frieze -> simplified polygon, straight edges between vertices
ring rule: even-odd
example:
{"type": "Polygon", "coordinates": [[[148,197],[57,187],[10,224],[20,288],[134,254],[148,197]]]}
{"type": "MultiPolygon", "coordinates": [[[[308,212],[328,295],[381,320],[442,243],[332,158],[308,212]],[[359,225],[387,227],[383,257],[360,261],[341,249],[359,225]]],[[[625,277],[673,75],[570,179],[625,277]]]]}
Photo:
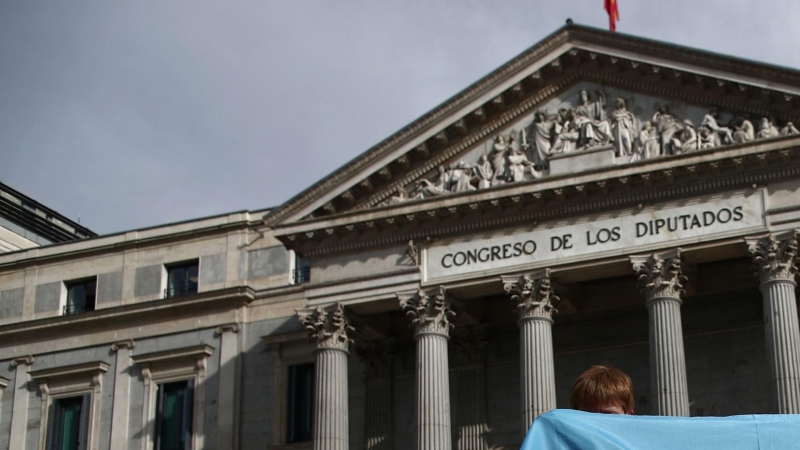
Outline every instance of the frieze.
{"type": "Polygon", "coordinates": [[[565,171],[551,168],[551,161],[569,158],[577,162],[565,167],[589,170],[597,166],[625,164],[643,160],[673,156],[708,149],[785,136],[800,134],[796,126],[789,120],[777,125],[768,117],[753,118],[749,113],[723,111],[715,107],[705,112],[697,124],[687,117],[680,117],[671,111],[668,102],[655,103],[651,112],[647,112],[647,107],[636,106],[637,115],[629,109],[629,102],[638,96],[622,92],[630,98],[616,97],[610,106],[603,88],[591,92],[586,88],[581,88],[577,100],[564,102],[553,108],[540,109],[518,123],[519,128],[495,134],[488,149],[476,156],[474,160],[462,160],[446,165],[439,165],[432,179],[423,178],[411,186],[399,187],[394,195],[387,200],[385,204],[399,204],[410,200],[431,198],[449,194],[485,189],[503,184],[535,180],[565,171]],[[598,154],[595,150],[609,149],[608,153],[598,154]]]}

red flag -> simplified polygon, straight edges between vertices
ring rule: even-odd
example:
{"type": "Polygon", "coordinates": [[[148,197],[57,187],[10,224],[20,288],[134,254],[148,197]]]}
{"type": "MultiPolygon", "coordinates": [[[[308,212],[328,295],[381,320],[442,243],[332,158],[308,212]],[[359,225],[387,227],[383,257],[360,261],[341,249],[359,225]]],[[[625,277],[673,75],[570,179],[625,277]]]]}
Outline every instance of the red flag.
{"type": "Polygon", "coordinates": [[[609,16],[609,27],[610,31],[616,31],[616,23],[619,19],[619,13],[618,9],[617,0],[604,0],[604,5],[607,12],[609,16]]]}

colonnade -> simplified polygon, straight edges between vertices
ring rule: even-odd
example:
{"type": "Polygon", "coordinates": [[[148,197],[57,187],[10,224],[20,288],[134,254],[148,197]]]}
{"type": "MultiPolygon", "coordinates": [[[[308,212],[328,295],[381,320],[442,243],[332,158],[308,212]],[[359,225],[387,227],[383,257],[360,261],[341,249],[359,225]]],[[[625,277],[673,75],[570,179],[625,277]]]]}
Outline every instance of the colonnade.
{"type": "MultiPolygon", "coordinates": [[[[633,271],[637,274],[649,320],[649,340],[651,395],[655,408],[652,412],[659,415],[689,416],[689,403],[681,315],[681,297],[686,280],[681,265],[681,250],[674,250],[630,257],[633,271]]],[[[796,281],[797,231],[744,239],[758,269],[763,297],[766,345],[771,377],[771,398],[775,413],[800,413],[800,335],[795,294],[796,281]]],[[[444,287],[419,289],[416,293],[399,295],[400,305],[410,319],[416,343],[416,441],[418,450],[453,449],[452,436],[448,346],[454,313],[450,296],[444,287]]],[[[552,336],[553,317],[557,310],[559,298],[553,287],[550,269],[500,278],[517,314],[520,331],[520,429],[524,432],[539,415],[556,407],[555,378],[552,336]]],[[[316,391],[313,446],[315,450],[348,449],[347,396],[347,359],[350,329],[343,306],[336,304],[328,307],[299,313],[301,320],[316,339],[316,391]]],[[[367,377],[367,402],[386,405],[390,402],[390,352],[382,350],[378,368],[372,367],[373,375],[367,377]]],[[[369,411],[365,432],[367,450],[390,448],[391,415],[369,411]]],[[[462,448],[480,448],[484,429],[466,431],[465,442],[479,442],[462,448]]],[[[476,372],[466,378],[480,380],[483,375],[476,372]]],[[[480,414],[486,412],[479,407],[473,413],[480,414]]]]}

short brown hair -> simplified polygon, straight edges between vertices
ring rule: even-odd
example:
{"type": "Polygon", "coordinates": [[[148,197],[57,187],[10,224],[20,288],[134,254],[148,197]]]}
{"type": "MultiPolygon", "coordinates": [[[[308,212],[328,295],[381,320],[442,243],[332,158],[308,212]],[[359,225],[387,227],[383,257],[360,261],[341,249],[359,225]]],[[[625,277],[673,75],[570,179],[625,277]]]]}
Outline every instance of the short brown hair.
{"type": "Polygon", "coordinates": [[[632,382],[629,376],[615,367],[604,365],[594,365],[578,377],[573,385],[570,396],[570,405],[573,409],[585,411],[594,411],[604,405],[616,405],[622,407],[626,412],[633,411],[634,403],[634,391],[632,382]]]}

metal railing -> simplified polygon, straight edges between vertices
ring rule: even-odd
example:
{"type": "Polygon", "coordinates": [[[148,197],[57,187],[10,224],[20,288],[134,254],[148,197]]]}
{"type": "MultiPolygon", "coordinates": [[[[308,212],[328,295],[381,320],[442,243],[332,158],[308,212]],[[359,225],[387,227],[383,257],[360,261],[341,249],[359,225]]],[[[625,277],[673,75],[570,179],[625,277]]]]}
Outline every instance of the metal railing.
{"type": "Polygon", "coordinates": [[[63,315],[69,315],[78,314],[94,310],[94,305],[85,303],[69,303],[64,306],[63,315]]]}
{"type": "Polygon", "coordinates": [[[194,294],[198,292],[198,286],[195,284],[186,284],[188,285],[174,286],[168,287],[164,292],[164,298],[173,298],[188,295],[194,294]]]}
{"type": "Polygon", "coordinates": [[[296,269],[293,272],[293,284],[299,284],[308,283],[310,280],[310,267],[306,267],[302,268],[296,269]]]}

